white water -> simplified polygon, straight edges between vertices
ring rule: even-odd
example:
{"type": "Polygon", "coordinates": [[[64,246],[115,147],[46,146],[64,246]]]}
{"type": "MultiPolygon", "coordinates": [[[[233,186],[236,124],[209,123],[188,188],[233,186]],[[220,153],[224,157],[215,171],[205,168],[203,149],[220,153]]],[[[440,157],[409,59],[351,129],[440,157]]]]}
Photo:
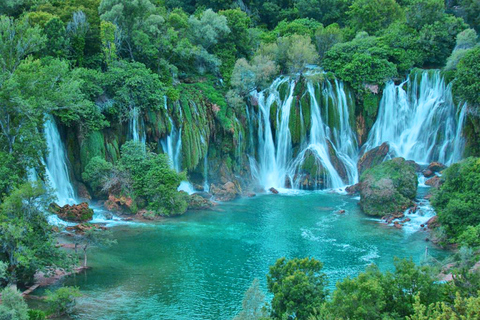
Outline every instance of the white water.
{"type": "MultiPolygon", "coordinates": [[[[46,143],[47,141],[48,153],[46,159],[46,173],[52,188],[55,190],[55,195],[57,199],[56,203],[61,206],[68,204],[72,205],[78,203],[70,178],[68,168],[68,162],[66,155],[65,148],[63,144],[54,119],[50,116],[47,116],[44,124],[46,143]]],[[[96,223],[111,223],[114,221],[121,221],[121,219],[110,213],[111,219],[106,219],[105,210],[98,208],[94,208],[94,214],[91,222],[96,223]]],[[[60,226],[67,226],[76,225],[76,223],[67,222],[62,220],[55,215],[49,215],[48,220],[50,224],[60,226]]]]}
{"type": "MultiPolygon", "coordinates": [[[[320,84],[315,84],[307,79],[307,91],[310,97],[311,115],[311,128],[301,127],[306,136],[302,138],[303,144],[299,153],[294,157],[292,149],[292,141],[289,126],[290,115],[294,96],[295,81],[288,78],[277,78],[269,89],[251,94],[258,102],[258,115],[251,110],[249,112],[250,128],[254,118],[258,125],[258,164],[250,157],[252,172],[263,187],[267,189],[271,187],[284,188],[286,179],[288,179],[293,188],[299,188],[299,182],[302,177],[299,173],[301,167],[307,156],[313,154],[318,165],[323,168],[326,173],[324,177],[327,186],[331,188],[339,188],[347,184],[355,183],[358,179],[356,164],[358,151],[355,135],[350,125],[350,117],[346,94],[342,84],[336,81],[334,86],[328,80],[322,88],[320,84]],[[328,107],[322,111],[315,93],[315,86],[319,86],[318,89],[324,99],[323,105],[328,106],[329,101],[333,101],[335,113],[339,118],[338,127],[331,129],[322,117],[322,113],[328,115],[328,107]],[[330,157],[331,148],[334,151],[345,170],[347,176],[345,181],[341,178],[330,157]],[[271,130],[271,108],[274,103],[278,106],[276,115],[277,129],[275,133],[271,130]],[[287,97],[280,97],[279,87],[288,83],[287,97]]],[[[302,127],[304,123],[303,112],[300,112],[302,127]]]]}
{"type": "MultiPolygon", "coordinates": [[[[160,141],[164,153],[168,155],[170,162],[171,168],[178,172],[182,172],[182,161],[181,157],[182,147],[182,128],[177,128],[174,123],[172,119],[169,117],[171,128],[169,135],[164,139],[160,141]]],[[[187,181],[182,181],[180,185],[177,189],[179,191],[183,191],[189,194],[196,193],[191,183],[187,181]]],[[[164,106],[165,110],[168,110],[167,99],[165,95],[164,100],[164,106]]]]}
{"type": "Polygon", "coordinates": [[[144,128],[143,118],[140,117],[140,113],[137,107],[132,110],[132,114],[130,118],[129,126],[129,130],[132,137],[132,140],[136,142],[140,142],[145,149],[146,139],[146,134],[144,128]]]}
{"type": "Polygon", "coordinates": [[[461,134],[466,112],[466,106],[461,106],[457,116],[457,108],[453,102],[451,84],[446,85],[444,80],[439,71],[424,71],[420,77],[416,75],[413,79],[410,79],[399,85],[390,82],[386,87],[381,101],[377,120],[369,134],[369,138],[365,146],[365,150],[369,150],[378,146],[387,141],[395,155],[424,164],[434,161],[438,161],[449,165],[460,160],[462,156],[464,142],[461,134]]]}
{"type": "Polygon", "coordinates": [[[61,206],[68,204],[72,204],[76,203],[76,199],[74,189],[71,183],[68,168],[68,161],[66,157],[65,149],[56,125],[54,120],[51,116],[47,116],[44,125],[46,142],[47,142],[48,153],[46,159],[46,173],[51,186],[55,191],[55,195],[57,199],[57,203],[61,206]]]}

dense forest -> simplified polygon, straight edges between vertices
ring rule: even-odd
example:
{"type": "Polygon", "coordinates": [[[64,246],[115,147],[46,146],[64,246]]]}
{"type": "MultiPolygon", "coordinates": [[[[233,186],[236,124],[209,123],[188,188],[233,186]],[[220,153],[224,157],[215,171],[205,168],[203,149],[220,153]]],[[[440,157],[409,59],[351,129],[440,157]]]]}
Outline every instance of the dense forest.
{"type": "MultiPolygon", "coordinates": [[[[431,200],[442,226],[435,231],[441,245],[459,245],[451,273],[458,273],[453,282],[440,283],[435,280],[441,266],[416,266],[409,260],[396,260],[394,272],[381,273],[374,265],[361,274],[338,283],[335,292],[327,293],[321,262],[311,259],[279,260],[270,270],[267,282],[273,299],[266,310],[258,284],[254,283],[245,296],[244,309],[237,319],[478,319],[480,312],[478,272],[470,272],[478,257],[480,230],[480,161],[480,97],[480,2],[476,0],[199,0],[1,0],[0,5],[0,274],[1,285],[16,284],[21,288],[32,283],[35,272],[72,268],[74,257],[55,246],[58,230],[49,224],[44,212],[55,210],[55,192],[49,187],[47,129],[55,123],[64,144],[69,164],[67,171],[79,199],[100,200],[126,214],[142,213],[145,219],[183,214],[188,208],[211,205],[209,200],[176,191],[181,182],[188,180],[197,190],[208,191],[225,202],[259,189],[252,180],[256,170],[253,159],[261,157],[252,125],[261,123],[261,91],[269,88],[281,96],[292,96],[294,109],[287,124],[294,154],[305,157],[295,172],[322,172],[322,178],[308,178],[303,187],[310,190],[335,186],[333,177],[325,178],[328,168],[317,165],[300,149],[309,135],[304,127],[312,127],[313,99],[322,100],[320,90],[311,88],[311,83],[324,85],[325,90],[344,90],[355,149],[364,146],[377,118],[383,91],[388,83],[407,88],[405,81],[415,82],[423,73],[440,76],[451,85],[454,105],[467,105],[462,136],[465,141],[464,161],[452,165],[441,175],[441,184],[431,200]],[[177,158],[168,158],[166,149],[179,149],[177,158]],[[172,146],[175,135],[181,142],[172,146]]],[[[16,290],[4,289],[0,319],[42,319],[42,311],[29,310],[16,290]]],[[[389,168],[373,169],[354,177],[332,144],[326,146],[339,180],[345,184],[368,181],[376,174],[385,175],[389,168]]],[[[65,306],[80,293],[74,290],[49,294],[54,315],[68,312],[65,306]]],[[[79,240],[84,246],[109,242],[93,230],[79,240]]],[[[280,130],[280,112],[265,128],[280,130]]],[[[326,121],[331,128],[342,126],[332,113],[326,121]]],[[[325,109],[334,108],[335,101],[326,99],[325,109]]],[[[281,108],[273,103],[269,112],[273,115],[281,108]]],[[[89,209],[81,214],[92,218],[89,209]]]]}

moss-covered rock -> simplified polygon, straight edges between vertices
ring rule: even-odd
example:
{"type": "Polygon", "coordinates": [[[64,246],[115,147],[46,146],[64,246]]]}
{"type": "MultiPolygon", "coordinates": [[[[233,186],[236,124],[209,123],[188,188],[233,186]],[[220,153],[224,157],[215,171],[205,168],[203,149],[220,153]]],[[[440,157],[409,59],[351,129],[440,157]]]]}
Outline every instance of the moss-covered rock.
{"type": "Polygon", "coordinates": [[[77,205],[66,205],[61,207],[53,202],[50,206],[50,210],[57,215],[63,220],[73,222],[85,222],[91,220],[93,216],[93,209],[90,209],[88,203],[84,202],[77,205]]]}
{"type": "Polygon", "coordinates": [[[364,172],[360,180],[360,197],[361,195],[360,205],[362,209],[367,215],[378,216],[394,215],[402,213],[412,205],[417,192],[417,177],[415,171],[415,166],[411,163],[406,161],[402,158],[394,158],[394,159],[384,162],[364,172]]]}

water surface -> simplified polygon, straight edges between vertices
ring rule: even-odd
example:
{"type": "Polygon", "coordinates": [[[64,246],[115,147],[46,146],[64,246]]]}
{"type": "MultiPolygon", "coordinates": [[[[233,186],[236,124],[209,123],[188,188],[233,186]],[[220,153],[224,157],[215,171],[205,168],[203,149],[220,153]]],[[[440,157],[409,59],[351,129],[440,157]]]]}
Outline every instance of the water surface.
{"type": "Polygon", "coordinates": [[[90,252],[89,263],[93,268],[84,275],[78,275],[67,280],[65,284],[79,286],[84,295],[79,301],[78,319],[230,319],[240,311],[243,294],[255,278],[259,278],[265,292],[268,269],[280,257],[313,257],[322,261],[332,289],[336,281],[348,276],[355,276],[371,263],[376,263],[383,270],[392,269],[394,256],[409,257],[419,263],[428,245],[431,256],[442,257],[444,253],[433,248],[425,239],[428,235],[416,225],[422,218],[413,219],[416,223],[401,231],[362,214],[357,205],[358,199],[349,196],[324,192],[300,192],[292,195],[263,195],[219,205],[215,211],[188,212],[184,216],[150,224],[121,225],[112,228],[118,244],[108,249],[95,249],[90,252]],[[340,210],[345,210],[345,214],[336,214],[340,210]]]}

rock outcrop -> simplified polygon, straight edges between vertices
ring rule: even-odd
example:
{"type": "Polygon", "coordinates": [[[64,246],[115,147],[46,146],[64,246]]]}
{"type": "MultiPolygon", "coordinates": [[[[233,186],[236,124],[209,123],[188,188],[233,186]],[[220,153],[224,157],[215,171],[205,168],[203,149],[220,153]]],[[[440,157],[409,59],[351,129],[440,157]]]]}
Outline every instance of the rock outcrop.
{"type": "Polygon", "coordinates": [[[212,195],[213,195],[215,200],[220,201],[231,201],[237,198],[241,193],[240,187],[238,186],[234,183],[230,181],[220,186],[217,186],[214,184],[211,185],[211,189],[210,191],[212,195]]]}
{"type": "Polygon", "coordinates": [[[105,208],[110,211],[114,212],[125,213],[130,213],[132,212],[131,208],[133,204],[133,200],[131,198],[123,196],[119,197],[118,198],[113,195],[109,195],[108,199],[104,204],[105,208]]]}
{"type": "Polygon", "coordinates": [[[210,198],[202,195],[203,194],[196,193],[189,196],[189,202],[188,209],[191,210],[204,210],[211,209],[215,204],[215,203],[208,199],[210,198]]]}
{"type": "Polygon", "coordinates": [[[417,178],[414,166],[402,158],[395,158],[365,171],[360,180],[360,197],[361,195],[360,205],[363,211],[369,215],[382,217],[392,215],[396,216],[403,214],[403,212],[413,205],[413,199],[415,198],[417,190],[417,178]]]}
{"type": "Polygon", "coordinates": [[[86,222],[92,219],[93,215],[93,209],[90,209],[88,203],[84,202],[83,203],[71,205],[66,205],[61,207],[53,202],[50,206],[50,210],[63,220],[71,222],[86,222]]]}
{"type": "Polygon", "coordinates": [[[361,158],[358,160],[357,165],[359,176],[361,176],[364,171],[377,165],[381,164],[385,159],[390,151],[390,147],[388,143],[384,142],[383,144],[363,154],[361,158]]]}

